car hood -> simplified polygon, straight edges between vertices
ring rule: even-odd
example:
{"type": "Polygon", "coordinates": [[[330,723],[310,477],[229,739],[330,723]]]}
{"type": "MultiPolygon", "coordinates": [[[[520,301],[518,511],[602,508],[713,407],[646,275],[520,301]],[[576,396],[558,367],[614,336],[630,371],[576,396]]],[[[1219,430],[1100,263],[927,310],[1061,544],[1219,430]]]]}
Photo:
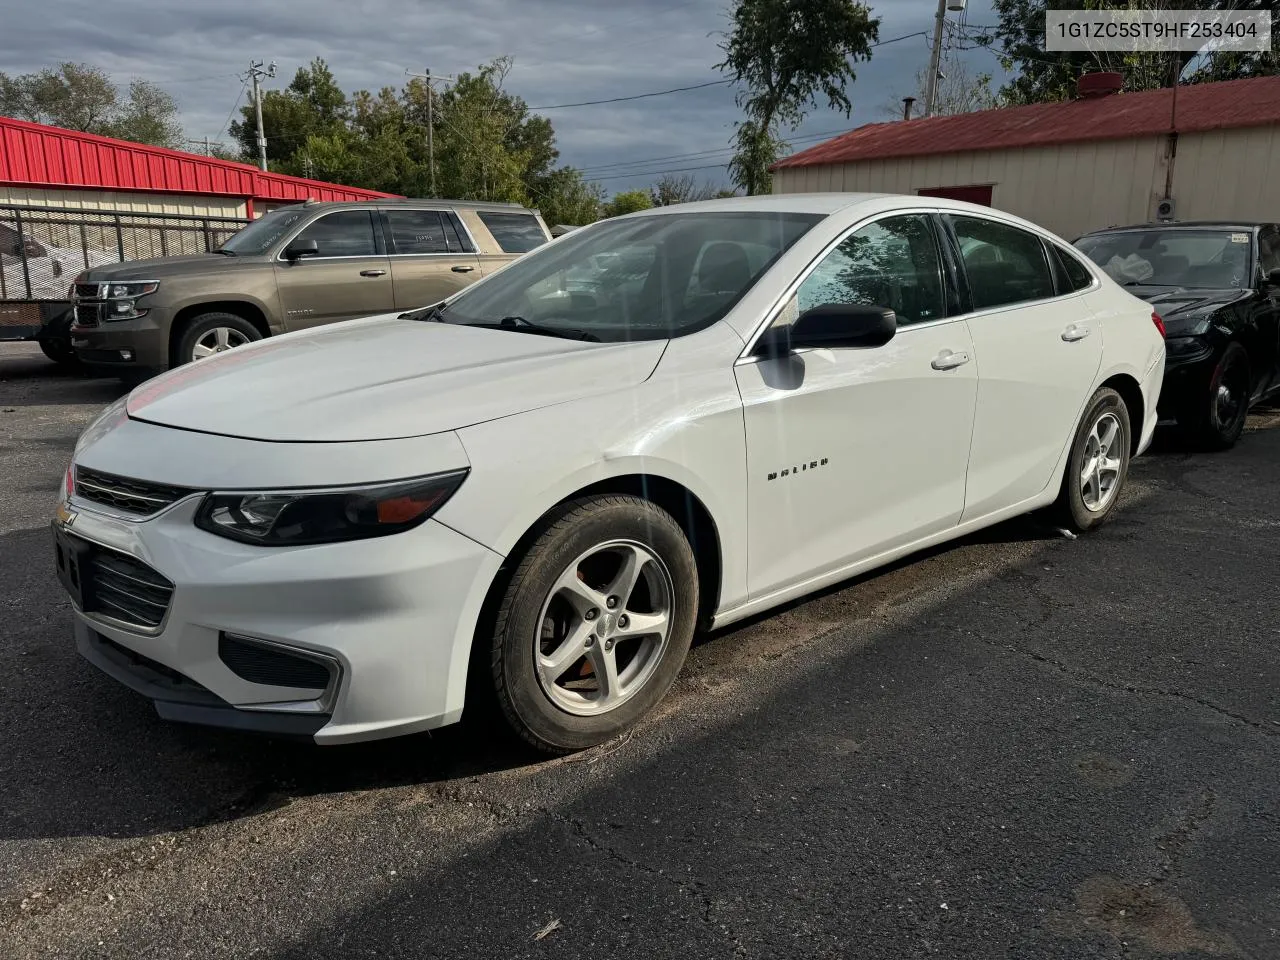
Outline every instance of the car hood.
{"type": "Polygon", "coordinates": [[[127,409],[131,418],[169,427],[268,441],[338,442],[412,437],[452,430],[546,406],[631,387],[644,381],[654,369],[668,341],[598,344],[519,332],[401,319],[390,315],[322,327],[264,341],[175,369],[140,386],[128,396],[127,409]]]}
{"type": "Polygon", "coordinates": [[[233,257],[208,253],[142,260],[133,260],[90,267],[82,276],[83,282],[92,282],[163,279],[169,277],[238,270],[263,266],[263,261],[258,258],[233,257]]]}
{"type": "Polygon", "coordinates": [[[1237,288],[1211,289],[1158,286],[1127,286],[1127,291],[1147,301],[1160,316],[1171,334],[1181,334],[1183,326],[1189,328],[1220,309],[1251,297],[1253,292],[1237,288]]]}

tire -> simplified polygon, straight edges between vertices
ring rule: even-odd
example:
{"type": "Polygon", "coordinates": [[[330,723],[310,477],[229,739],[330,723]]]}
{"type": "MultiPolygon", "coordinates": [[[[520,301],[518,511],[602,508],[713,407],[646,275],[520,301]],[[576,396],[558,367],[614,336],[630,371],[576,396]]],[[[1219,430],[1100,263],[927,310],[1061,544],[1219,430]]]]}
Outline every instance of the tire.
{"type": "Polygon", "coordinates": [[[490,675],[502,716],[517,735],[542,753],[561,754],[594,746],[625,732],[664,697],[682,666],[693,638],[699,599],[696,560],[685,534],[670,514],[651,503],[633,496],[594,495],[566,503],[551,516],[515,568],[496,607],[488,640],[490,675]],[[616,589],[616,606],[610,606],[609,586],[619,587],[626,558],[636,565],[632,590],[616,589]],[[616,681],[612,692],[597,678],[611,660],[616,681]],[[642,628],[658,624],[665,612],[665,629],[651,633],[642,628]]]}
{"type": "Polygon", "coordinates": [[[178,366],[203,357],[195,356],[198,344],[202,349],[210,349],[209,355],[262,339],[262,334],[250,321],[238,315],[220,311],[201,314],[186,322],[177,340],[171,360],[171,366],[178,366]],[[218,331],[226,331],[221,336],[218,331]]]}
{"type": "Polygon", "coordinates": [[[37,340],[42,351],[49,360],[68,371],[77,371],[84,368],[74,351],[68,338],[56,336],[50,336],[37,340]]]}
{"type": "Polygon", "coordinates": [[[1234,445],[1242,434],[1248,413],[1252,390],[1249,357],[1244,347],[1239,342],[1230,342],[1224,350],[1203,388],[1187,401],[1177,415],[1179,426],[1194,445],[1209,450],[1224,450],[1234,445]]]}
{"type": "Polygon", "coordinates": [[[1081,533],[1094,529],[1106,521],[1115,507],[1126,479],[1130,463],[1131,433],[1129,414],[1121,396],[1113,389],[1104,387],[1098,390],[1088,404],[1072,441],[1061,489],[1053,510],[1058,520],[1069,529],[1081,533]],[[1098,454],[1101,447],[1102,460],[1115,464],[1111,469],[1098,471],[1098,454]],[[1092,462],[1095,468],[1086,476],[1086,470],[1092,462]]]}

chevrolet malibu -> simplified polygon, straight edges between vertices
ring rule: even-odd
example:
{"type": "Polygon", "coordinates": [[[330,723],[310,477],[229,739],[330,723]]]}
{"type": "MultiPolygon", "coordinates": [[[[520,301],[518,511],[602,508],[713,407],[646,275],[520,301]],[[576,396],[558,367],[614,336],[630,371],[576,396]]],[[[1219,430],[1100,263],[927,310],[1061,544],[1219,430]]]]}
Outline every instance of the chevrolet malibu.
{"type": "Polygon", "coordinates": [[[551,753],[586,748],[626,731],[666,694],[698,629],[718,628],[916,551],[1037,508],[1050,507],[1075,531],[1096,528],[1115,508],[1131,461],[1152,439],[1165,345],[1147,307],[1055,236],[1010,215],[943,199],[833,194],[689,203],[603,222],[568,234],[442,303],[408,314],[372,317],[247,345],[151,380],[105,411],[78,441],[53,525],[58,572],[73,601],[77,649],[101,670],[153,700],[161,717],[346,743],[437,728],[486,701],[529,743],[551,753]]]}

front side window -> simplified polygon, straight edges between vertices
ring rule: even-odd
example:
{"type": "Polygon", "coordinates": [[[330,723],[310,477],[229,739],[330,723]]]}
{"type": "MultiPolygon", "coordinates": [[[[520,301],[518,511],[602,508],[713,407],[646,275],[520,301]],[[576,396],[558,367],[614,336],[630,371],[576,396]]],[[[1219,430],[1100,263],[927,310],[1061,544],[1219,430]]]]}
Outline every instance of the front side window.
{"type": "Polygon", "coordinates": [[[637,218],[603,221],[573,232],[552,245],[511,263],[483,283],[465,290],[429,316],[446,322],[605,341],[668,339],[700,330],[723,318],[780,256],[821,219],[823,215],[756,211],[744,212],[661,213],[637,218]]]}
{"type": "Polygon", "coordinates": [[[1100,233],[1082,237],[1074,244],[1117,282],[1127,286],[1151,286],[1226,289],[1250,286],[1250,259],[1251,237],[1250,232],[1225,229],[1154,228],[1100,233]]]}
{"type": "Polygon", "coordinates": [[[523,253],[528,252],[546,243],[547,238],[536,218],[530,214],[499,213],[488,211],[477,211],[478,216],[492,235],[502,251],[506,253],[523,253]]]}
{"type": "Polygon", "coordinates": [[[961,255],[968,280],[974,309],[979,310],[1053,297],[1055,293],[1052,275],[1043,244],[1038,236],[1008,224],[977,218],[953,216],[951,220],[960,246],[961,255]]]}
{"type": "Polygon", "coordinates": [[[323,216],[305,228],[290,244],[295,244],[301,241],[315,240],[319,257],[357,257],[378,255],[377,246],[374,234],[374,221],[370,211],[363,210],[338,211],[323,216]]]}
{"type": "Polygon", "coordinates": [[[432,254],[449,252],[449,246],[440,212],[425,210],[388,210],[385,215],[391,234],[394,254],[432,254]]]}
{"type": "Polygon", "coordinates": [[[797,308],[799,313],[824,304],[864,304],[893,308],[900,326],[938,319],[946,315],[940,258],[934,232],[925,215],[904,215],[876,221],[853,232],[823,259],[797,290],[797,308]]]}
{"type": "Polygon", "coordinates": [[[1264,276],[1276,269],[1280,269],[1280,229],[1275,226],[1268,226],[1260,230],[1259,245],[1260,266],[1264,276]]]}

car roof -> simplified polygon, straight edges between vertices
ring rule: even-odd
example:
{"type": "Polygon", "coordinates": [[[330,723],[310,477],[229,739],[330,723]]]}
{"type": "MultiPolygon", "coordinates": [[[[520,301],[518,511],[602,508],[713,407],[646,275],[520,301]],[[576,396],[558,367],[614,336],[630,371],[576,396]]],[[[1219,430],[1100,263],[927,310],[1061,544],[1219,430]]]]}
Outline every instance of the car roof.
{"type": "MultiPolygon", "coordinates": [[[[301,205],[310,208],[361,208],[369,205],[388,206],[439,207],[512,212],[535,212],[530,208],[514,203],[464,200],[455,200],[444,198],[381,198],[374,200],[330,201],[306,201],[301,205]]],[[[288,207],[281,207],[277,209],[288,209],[288,207]]]]}
{"type": "Polygon", "coordinates": [[[1132,231],[1148,231],[1154,229],[1175,230],[1179,229],[1208,228],[1241,231],[1253,231],[1270,224],[1263,222],[1220,221],[1199,220],[1201,221],[1159,221],[1123,226],[1112,226],[1091,231],[1083,236],[1132,231]]]}
{"type": "Polygon", "coordinates": [[[1010,219],[1019,219],[1010,214],[988,207],[939,197],[884,193],[825,192],[821,193],[773,194],[718,199],[651,208],[627,215],[637,217],[689,212],[746,211],[812,213],[829,215],[855,206],[875,204],[891,210],[895,204],[905,207],[922,207],[983,214],[1010,219]]]}

